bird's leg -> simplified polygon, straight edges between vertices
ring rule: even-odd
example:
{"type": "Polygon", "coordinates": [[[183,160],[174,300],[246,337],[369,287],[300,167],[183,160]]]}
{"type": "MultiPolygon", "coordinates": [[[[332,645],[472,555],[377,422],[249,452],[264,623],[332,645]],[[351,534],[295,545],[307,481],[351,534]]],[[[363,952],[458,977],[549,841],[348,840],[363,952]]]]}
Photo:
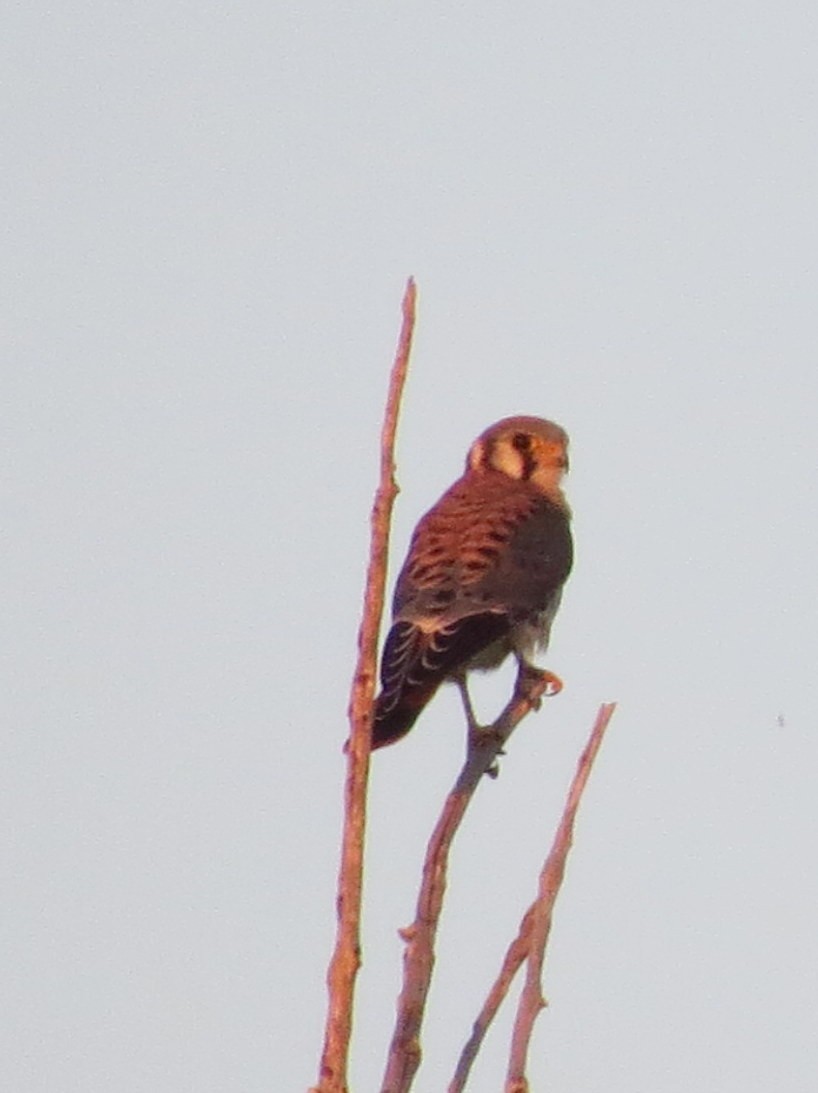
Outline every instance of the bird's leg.
{"type": "Polygon", "coordinates": [[[563,684],[560,678],[553,673],[545,669],[540,669],[519,657],[518,662],[518,673],[515,685],[515,694],[529,702],[532,708],[536,710],[540,708],[542,697],[551,697],[559,693],[563,688],[563,684]],[[533,688],[543,683],[546,684],[541,696],[535,696],[533,688]]]}
{"type": "Polygon", "coordinates": [[[469,738],[480,732],[481,728],[477,721],[468,689],[465,672],[460,672],[452,676],[458,688],[461,698],[467,723],[469,738]]]}
{"type": "MultiPolygon", "coordinates": [[[[483,726],[478,723],[468,689],[465,671],[461,671],[452,677],[457,685],[460,693],[468,726],[467,743],[467,749],[469,754],[473,749],[497,741],[492,726],[483,726]]],[[[498,769],[496,761],[486,772],[492,779],[497,777],[498,769]]],[[[504,754],[501,750],[498,755],[504,754]]]]}

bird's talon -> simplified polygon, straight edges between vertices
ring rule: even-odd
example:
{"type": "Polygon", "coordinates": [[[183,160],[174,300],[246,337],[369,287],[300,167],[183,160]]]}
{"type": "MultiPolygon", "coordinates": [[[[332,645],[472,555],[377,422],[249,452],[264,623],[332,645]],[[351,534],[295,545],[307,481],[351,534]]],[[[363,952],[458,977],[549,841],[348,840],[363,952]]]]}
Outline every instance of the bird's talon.
{"type": "Polygon", "coordinates": [[[521,670],[517,686],[518,696],[526,700],[534,710],[540,710],[542,698],[556,696],[563,688],[563,684],[560,678],[548,670],[541,670],[525,665],[521,670]],[[544,685],[543,689],[537,695],[536,691],[544,685]]]}
{"type": "Polygon", "coordinates": [[[552,697],[560,693],[563,688],[563,682],[557,675],[545,670],[542,674],[546,682],[545,692],[544,693],[545,697],[552,697]]]}

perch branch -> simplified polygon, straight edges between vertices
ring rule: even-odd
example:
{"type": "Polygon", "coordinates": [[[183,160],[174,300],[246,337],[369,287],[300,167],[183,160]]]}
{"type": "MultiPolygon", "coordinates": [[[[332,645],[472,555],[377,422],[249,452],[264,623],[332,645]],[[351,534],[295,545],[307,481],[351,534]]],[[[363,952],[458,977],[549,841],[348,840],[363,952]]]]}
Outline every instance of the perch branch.
{"type": "Polygon", "coordinates": [[[360,963],[360,921],[366,803],[379,626],[383,607],[391,513],[398,490],[394,476],[394,445],[401,397],[406,376],[414,326],[416,294],[414,281],[409,279],[403,298],[401,332],[391,373],[380,443],[380,477],[371,515],[371,541],[362,619],[358,636],[358,659],[353,679],[348,710],[351,732],[347,747],[347,768],[344,802],[344,820],[336,906],[338,920],[335,945],[327,973],[328,1005],[319,1081],[310,1093],[346,1093],[348,1060],[355,982],[360,963]]]}
{"type": "Polygon", "coordinates": [[[518,676],[514,694],[494,724],[481,732],[479,739],[471,737],[465,763],[446,801],[427,848],[414,922],[401,933],[405,941],[403,984],[397,1006],[397,1016],[382,1086],[382,1093],[408,1093],[421,1059],[420,1034],[434,962],[434,944],[445,891],[449,852],[455,834],[482,775],[491,772],[496,759],[516,726],[532,709],[537,708],[551,681],[547,672],[535,678],[530,672],[521,671],[518,676]]]}

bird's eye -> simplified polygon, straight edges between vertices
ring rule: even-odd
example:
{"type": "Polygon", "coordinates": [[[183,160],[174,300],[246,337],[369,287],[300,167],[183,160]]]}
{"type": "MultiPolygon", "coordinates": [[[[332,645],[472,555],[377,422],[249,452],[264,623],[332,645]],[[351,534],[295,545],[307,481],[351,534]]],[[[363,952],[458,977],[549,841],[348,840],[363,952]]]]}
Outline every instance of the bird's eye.
{"type": "Polygon", "coordinates": [[[530,447],[530,435],[519,432],[514,434],[512,441],[513,446],[520,452],[527,452],[530,447]]]}

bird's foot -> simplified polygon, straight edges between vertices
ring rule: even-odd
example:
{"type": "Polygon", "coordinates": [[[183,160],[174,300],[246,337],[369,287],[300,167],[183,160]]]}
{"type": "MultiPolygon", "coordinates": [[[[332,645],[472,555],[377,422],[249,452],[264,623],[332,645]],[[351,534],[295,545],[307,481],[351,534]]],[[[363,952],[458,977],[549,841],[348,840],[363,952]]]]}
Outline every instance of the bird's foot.
{"type": "Polygon", "coordinates": [[[516,685],[517,696],[527,701],[535,711],[540,709],[542,697],[552,697],[558,694],[563,688],[562,680],[558,676],[546,669],[540,669],[528,664],[521,664],[516,685]]]}

